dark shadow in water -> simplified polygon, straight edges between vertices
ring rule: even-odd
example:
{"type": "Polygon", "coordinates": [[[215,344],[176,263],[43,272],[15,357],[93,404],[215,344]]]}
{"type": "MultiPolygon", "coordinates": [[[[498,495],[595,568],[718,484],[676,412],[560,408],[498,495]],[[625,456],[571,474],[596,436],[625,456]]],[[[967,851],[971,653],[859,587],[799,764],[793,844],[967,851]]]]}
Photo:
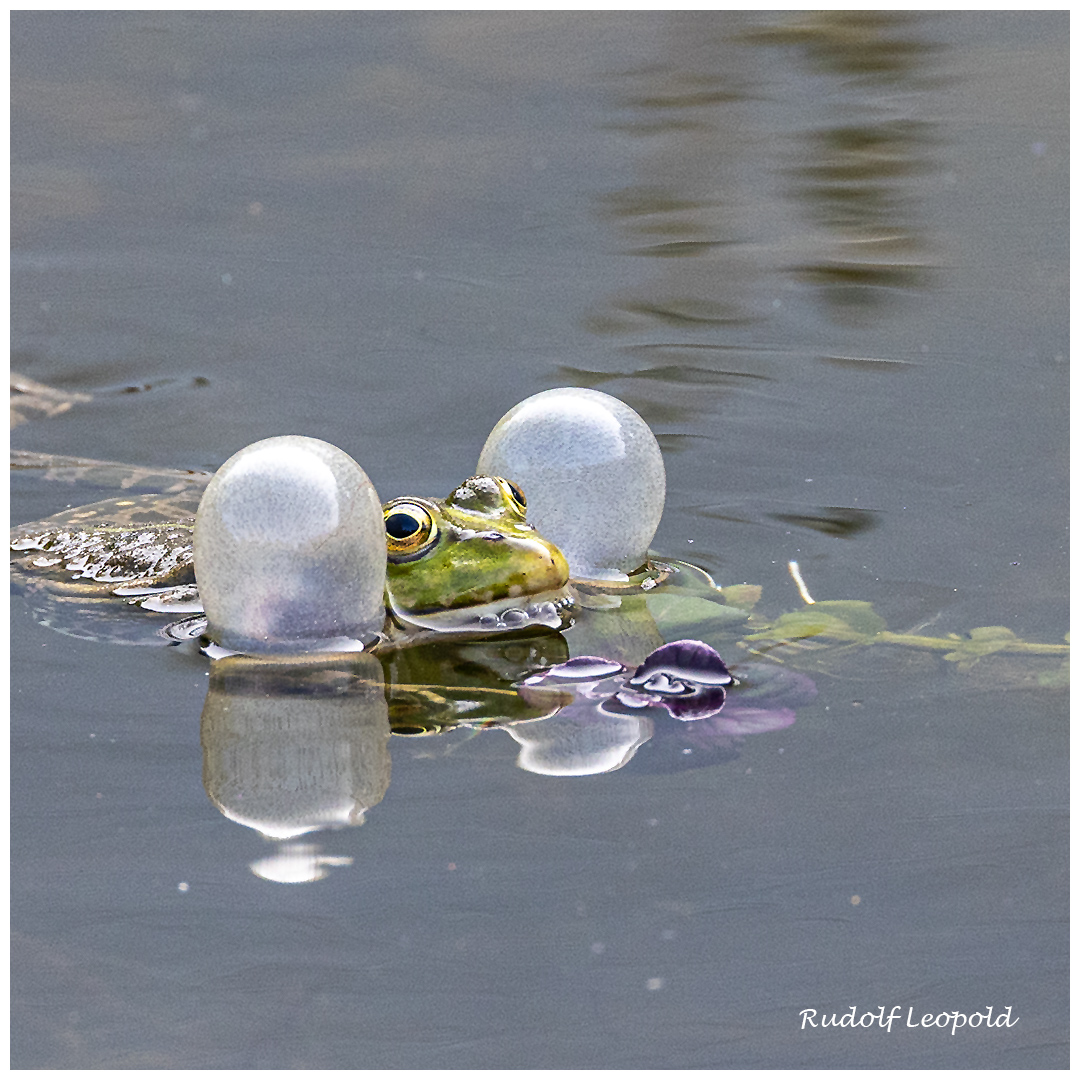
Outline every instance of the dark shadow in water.
{"type": "Polygon", "coordinates": [[[809,65],[821,73],[855,77],[867,85],[889,85],[913,77],[930,53],[943,49],[942,45],[932,45],[918,35],[917,25],[921,16],[913,13],[878,11],[826,11],[788,16],[751,36],[762,43],[797,47],[809,65]]]}
{"type": "MultiPolygon", "coordinates": [[[[696,418],[717,415],[720,401],[746,389],[748,382],[771,382],[770,377],[756,373],[707,368],[691,362],[696,358],[691,352],[686,363],[670,362],[654,367],[642,367],[631,371],[605,372],[562,365],[555,369],[560,381],[566,384],[588,388],[600,388],[624,401],[639,412],[654,429],[685,423],[696,418]]],[[[659,346],[655,349],[642,350],[648,355],[660,354],[658,358],[670,361],[684,358],[689,351],[679,346],[659,346]]],[[[679,437],[678,433],[666,432],[657,436],[664,450],[675,449],[675,444],[664,440],[679,437]]]]}
{"type": "Polygon", "coordinates": [[[698,391],[716,387],[732,387],[744,379],[758,379],[769,381],[768,377],[751,373],[717,370],[683,365],[670,364],[660,367],[639,369],[632,372],[599,372],[562,365],[556,368],[557,374],[573,381],[573,385],[592,388],[617,379],[631,379],[652,380],[669,385],[674,384],[692,386],[698,391]]]}
{"type": "Polygon", "coordinates": [[[824,507],[819,514],[775,514],[767,515],[775,521],[801,528],[808,528],[827,535],[849,537],[871,530],[877,523],[878,516],[875,512],[843,507],[824,507]]]}
{"type": "Polygon", "coordinates": [[[830,536],[849,537],[871,530],[877,526],[882,515],[878,512],[858,508],[835,506],[819,507],[817,513],[783,513],[755,512],[752,508],[738,505],[697,505],[688,508],[696,517],[745,525],[749,525],[769,521],[792,527],[810,529],[830,536]]]}

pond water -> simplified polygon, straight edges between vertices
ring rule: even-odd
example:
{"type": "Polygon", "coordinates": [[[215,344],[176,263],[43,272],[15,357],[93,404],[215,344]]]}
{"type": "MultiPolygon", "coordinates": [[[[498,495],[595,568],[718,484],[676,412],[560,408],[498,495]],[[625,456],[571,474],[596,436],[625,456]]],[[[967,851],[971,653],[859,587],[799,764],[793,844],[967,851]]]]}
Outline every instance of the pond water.
{"type": "MultiPolygon", "coordinates": [[[[595,387],[629,402],[656,431],[665,455],[669,497],[654,549],[705,568],[718,582],[762,585],[761,609],[776,614],[803,606],[787,566],[795,559],[813,598],[869,601],[893,631],[942,637],[994,625],[1028,641],[1060,644],[1067,631],[1068,14],[624,13],[20,13],[12,17],[13,369],[89,400],[14,428],[15,447],[161,468],[214,469],[243,445],[273,434],[308,434],[341,446],[365,468],[381,496],[445,494],[472,471],[489,429],[518,400],[557,385],[595,387]]],[[[388,739],[393,780],[362,826],[276,841],[224,815],[208,797],[200,730],[210,663],[197,652],[77,639],[42,626],[14,596],[11,643],[12,1066],[16,1067],[323,1068],[1063,1067],[1067,1065],[1067,696],[1054,659],[1001,652],[969,666],[906,646],[779,650],[769,656],[817,684],[792,724],[731,739],[707,766],[555,778],[516,767],[520,745],[505,731],[388,739]],[[922,1015],[987,1011],[1001,1026],[918,1027],[922,1015]],[[805,1021],[883,1009],[893,1026],[813,1027],[805,1021]]],[[[12,472],[13,525],[111,494],[12,472]]]]}

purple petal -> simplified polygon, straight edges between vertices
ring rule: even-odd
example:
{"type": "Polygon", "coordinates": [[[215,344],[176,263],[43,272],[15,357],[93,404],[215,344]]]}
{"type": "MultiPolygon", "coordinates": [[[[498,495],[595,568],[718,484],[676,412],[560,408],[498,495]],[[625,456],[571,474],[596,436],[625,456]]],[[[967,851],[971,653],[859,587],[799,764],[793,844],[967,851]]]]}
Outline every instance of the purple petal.
{"type": "Polygon", "coordinates": [[[723,686],[713,686],[704,689],[692,697],[668,698],[661,699],[659,703],[664,706],[673,718],[683,721],[690,721],[702,719],[718,713],[724,706],[727,692],[723,686]]]}
{"type": "Polygon", "coordinates": [[[524,680],[525,684],[534,684],[550,678],[580,681],[593,681],[610,677],[628,670],[624,666],[608,659],[595,656],[580,656],[563,663],[533,674],[524,680]]]}
{"type": "Polygon", "coordinates": [[[724,687],[715,686],[698,689],[694,692],[679,696],[669,696],[642,693],[625,688],[618,691],[614,699],[624,706],[636,709],[652,706],[661,706],[675,719],[683,721],[697,720],[714,715],[723,708],[726,698],[726,691],[724,687]]]}
{"type": "Polygon", "coordinates": [[[701,687],[731,685],[733,679],[722,659],[712,647],[698,640],[688,639],[666,644],[653,651],[628,681],[631,686],[643,686],[656,672],[662,672],[671,679],[678,682],[694,684],[701,687]]]}

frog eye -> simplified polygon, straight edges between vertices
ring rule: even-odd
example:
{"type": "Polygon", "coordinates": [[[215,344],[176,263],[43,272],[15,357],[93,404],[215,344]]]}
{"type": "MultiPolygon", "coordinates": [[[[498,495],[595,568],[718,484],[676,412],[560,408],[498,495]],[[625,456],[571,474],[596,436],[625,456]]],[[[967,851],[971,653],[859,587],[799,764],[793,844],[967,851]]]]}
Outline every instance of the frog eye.
{"type": "Polygon", "coordinates": [[[422,505],[408,500],[387,506],[384,512],[388,558],[393,562],[409,561],[424,554],[437,539],[438,529],[432,514],[422,505]]]}
{"type": "Polygon", "coordinates": [[[508,480],[502,479],[502,482],[515,508],[524,513],[526,509],[526,498],[524,493],[519,486],[508,480]]]}

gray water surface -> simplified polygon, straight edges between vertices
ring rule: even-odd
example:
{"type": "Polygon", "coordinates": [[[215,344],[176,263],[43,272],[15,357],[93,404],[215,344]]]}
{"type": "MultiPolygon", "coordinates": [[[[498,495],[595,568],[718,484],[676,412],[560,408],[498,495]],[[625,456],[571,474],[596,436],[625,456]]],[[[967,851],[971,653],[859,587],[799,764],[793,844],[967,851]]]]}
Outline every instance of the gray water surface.
{"type": "MultiPolygon", "coordinates": [[[[274,434],[303,433],[340,445],[364,467],[382,497],[445,494],[473,470],[488,430],[519,399],[557,385],[593,386],[629,402],[656,431],[666,456],[669,502],[653,547],[731,582],[760,583],[770,613],[801,606],[786,564],[796,559],[815,599],[869,600],[893,629],[939,636],[1002,625],[1026,641],[1060,643],[1067,630],[1068,310],[1068,16],[1064,13],[81,13],[12,15],[12,368],[93,400],[13,429],[14,447],[157,467],[214,469],[245,444],[274,434]]],[[[12,1066],[22,1068],[370,1068],[1063,1067],[1067,1065],[1067,696],[1045,660],[991,657],[966,670],[938,653],[881,646],[784,657],[818,686],[792,726],[736,740],[711,767],[557,779],[515,768],[518,746],[505,731],[389,739],[393,779],[361,827],[304,836],[323,877],[284,885],[252,871],[284,846],[223,815],[206,795],[200,725],[210,663],[196,652],[76,639],[39,625],[21,596],[12,598],[12,1066]],[[902,1008],[894,1027],[804,1029],[799,1013],[842,1014],[902,1008]],[[992,1010],[1012,1025],[957,1031],[907,1026],[904,1018],[992,1010]]],[[[12,524],[109,495],[18,471],[12,474],[12,524]]]]}

